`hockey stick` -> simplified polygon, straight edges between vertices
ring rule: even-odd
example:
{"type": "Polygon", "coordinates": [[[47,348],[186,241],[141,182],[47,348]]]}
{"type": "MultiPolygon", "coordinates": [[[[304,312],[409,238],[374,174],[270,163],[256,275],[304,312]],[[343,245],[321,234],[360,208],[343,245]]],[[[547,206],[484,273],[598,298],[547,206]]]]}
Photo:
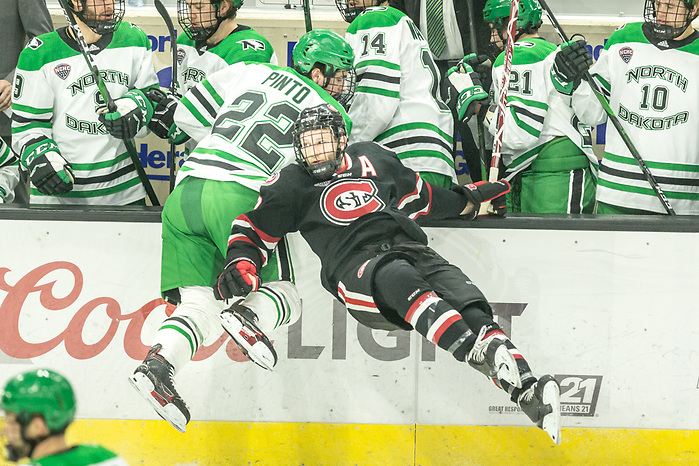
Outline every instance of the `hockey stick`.
{"type": "MultiPolygon", "coordinates": [[[[477,113],[476,117],[478,136],[479,154],[479,158],[481,161],[481,174],[484,179],[485,177],[484,167],[487,165],[486,157],[485,142],[485,137],[483,120],[477,113]]],[[[468,11],[469,25],[469,37],[471,45],[471,52],[478,56],[478,51],[476,37],[476,28],[474,16],[473,0],[467,0],[466,2],[468,11]]],[[[485,92],[489,92],[488,88],[485,92]]],[[[462,138],[462,144],[463,142],[463,136],[462,138]]]]}
{"type": "MultiPolygon", "coordinates": [[[[68,24],[75,34],[80,51],[83,56],[103,98],[110,112],[116,111],[116,107],[100,74],[88,50],[88,47],[80,29],[73,15],[72,10],[66,2],[70,0],[58,0],[62,8],[68,24]]],[[[130,158],[153,206],[160,206],[159,202],[142,165],[139,158],[133,141],[127,138],[123,140],[130,158]]]]}
{"type": "MultiPolygon", "coordinates": [[[[587,81],[606,113],[609,119],[618,132],[626,146],[637,163],[651,187],[669,215],[677,215],[669,201],[652,174],[628,135],[623,128],[619,120],[601,91],[588,71],[585,71],[583,78],[587,81]]],[[[539,0],[539,2],[546,12],[548,17],[557,33],[563,42],[568,42],[568,38],[547,4],[544,0],[539,0]]]]}
{"type": "MultiPolygon", "coordinates": [[[[508,34],[505,52],[504,63],[504,74],[502,80],[502,85],[499,96],[497,131],[495,137],[490,167],[488,177],[488,182],[494,182],[498,180],[499,176],[499,166],[501,155],[504,125],[508,91],[510,79],[510,74],[516,31],[516,25],[519,6],[519,0],[512,0],[508,25],[508,34]]],[[[492,206],[490,202],[480,204],[479,215],[485,215],[493,212],[492,206]]]]}
{"type": "MultiPolygon", "coordinates": [[[[170,89],[171,95],[177,95],[176,87],[177,73],[177,50],[175,29],[171,18],[166,8],[161,0],[154,0],[154,4],[156,9],[163,19],[169,32],[172,52],[172,76],[170,89]]],[[[169,192],[172,192],[175,184],[176,167],[176,147],[175,143],[171,141],[170,144],[170,159],[169,182],[169,192]]]]}
{"type": "Polygon", "coordinates": [[[310,4],[310,0],[302,0],[302,5],[304,14],[305,26],[306,32],[310,32],[313,28],[312,27],[311,19],[310,4]]]}

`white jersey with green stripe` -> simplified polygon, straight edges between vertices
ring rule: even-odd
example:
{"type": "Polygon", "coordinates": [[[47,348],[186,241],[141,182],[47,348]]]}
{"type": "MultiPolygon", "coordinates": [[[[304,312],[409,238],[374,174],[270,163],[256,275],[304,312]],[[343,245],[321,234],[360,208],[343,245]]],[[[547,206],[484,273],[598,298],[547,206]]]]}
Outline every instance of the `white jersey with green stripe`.
{"type": "MultiPolygon", "coordinates": [[[[21,53],[16,73],[13,101],[13,147],[24,161],[25,148],[43,140],[50,139],[56,142],[62,156],[72,165],[76,181],[71,192],[57,196],[44,196],[32,186],[30,202],[50,204],[98,204],[123,205],[144,199],[145,192],[122,140],[112,137],[98,120],[96,109],[103,101],[95,81],[75,41],[66,34],[66,27],[33,39],[21,53]]],[[[150,43],[146,35],[139,27],[123,21],[115,33],[103,36],[88,48],[112,98],[118,98],[133,88],[144,89],[158,85],[150,50],[150,43]]]]}
{"type": "Polygon", "coordinates": [[[456,183],[453,155],[453,116],[440,96],[440,74],[435,64],[426,41],[410,18],[398,10],[390,7],[374,7],[364,11],[352,22],[347,31],[346,38],[354,50],[357,75],[357,89],[349,111],[354,127],[350,142],[373,141],[380,143],[396,152],[403,164],[417,172],[431,172],[449,176],[456,183]]]}
{"type": "MultiPolygon", "coordinates": [[[[277,58],[272,46],[266,38],[253,29],[247,26],[238,25],[229,35],[213,47],[208,47],[205,43],[201,44],[195,42],[185,34],[180,34],[177,40],[178,58],[177,83],[179,94],[183,95],[208,76],[235,63],[242,62],[252,62],[277,64],[277,58]]],[[[191,139],[185,144],[187,153],[191,152],[198,141],[191,139]]]]}
{"type": "MultiPolygon", "coordinates": [[[[691,84],[699,76],[699,31],[681,41],[658,41],[645,31],[644,23],[630,23],[618,29],[611,35],[597,61],[590,70],[626,133],[678,214],[699,214],[699,87],[699,83],[691,84]]],[[[617,130],[607,122],[605,153],[601,166],[597,192],[598,201],[621,207],[664,213],[664,207],[656,196],[617,130]]],[[[587,83],[582,83],[573,95],[573,105],[580,118],[588,124],[600,124],[608,117],[587,83]]]]}
{"type": "Polygon", "coordinates": [[[266,38],[253,29],[247,26],[238,25],[233,32],[213,47],[208,47],[204,44],[198,44],[185,34],[180,34],[177,40],[178,66],[178,89],[181,94],[185,93],[208,76],[232,64],[243,61],[252,62],[277,64],[277,58],[272,46],[266,38]]]}
{"type": "Polygon", "coordinates": [[[19,180],[19,171],[18,160],[14,153],[12,152],[3,139],[0,138],[0,202],[11,202],[14,198],[14,190],[19,180]]]}
{"type": "Polygon", "coordinates": [[[76,466],[127,466],[127,462],[116,454],[97,444],[86,444],[73,446],[64,451],[32,461],[28,464],[31,466],[63,466],[67,465],[76,466]]]}
{"type": "Polygon", "coordinates": [[[293,124],[303,109],[325,103],[331,104],[342,113],[346,121],[348,133],[351,129],[351,122],[343,109],[323,88],[289,68],[284,68],[269,64],[237,63],[213,74],[190,90],[181,100],[175,113],[176,126],[199,142],[182,166],[177,175],[177,183],[188,176],[223,181],[233,181],[257,191],[269,176],[295,160],[292,137],[293,124]]]}
{"type": "MultiPolygon", "coordinates": [[[[550,71],[557,47],[544,39],[539,37],[522,39],[516,42],[513,52],[504,123],[501,155],[503,163],[507,168],[506,178],[510,179],[516,174],[529,167],[548,143],[560,137],[568,137],[588,157],[593,175],[597,175],[598,161],[592,149],[591,127],[581,123],[571,107],[569,99],[559,93],[554,87],[550,77],[550,71]]],[[[493,79],[495,102],[499,101],[504,71],[504,52],[496,59],[493,69],[493,79]]],[[[495,136],[497,130],[498,112],[491,120],[489,131],[495,136]]]]}

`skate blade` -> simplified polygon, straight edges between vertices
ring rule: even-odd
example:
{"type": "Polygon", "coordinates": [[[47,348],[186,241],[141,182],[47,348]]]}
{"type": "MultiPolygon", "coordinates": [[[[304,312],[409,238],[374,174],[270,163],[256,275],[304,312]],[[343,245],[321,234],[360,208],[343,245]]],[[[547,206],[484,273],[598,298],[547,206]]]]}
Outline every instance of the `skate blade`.
{"type": "Polygon", "coordinates": [[[243,328],[242,322],[229,313],[224,312],[218,315],[224,329],[231,337],[243,354],[256,364],[266,370],[272,371],[276,363],[276,358],[272,352],[263,342],[259,341],[252,345],[240,334],[243,328]]]}
{"type": "Polygon", "coordinates": [[[128,378],[134,388],[138,391],[141,396],[149,402],[159,416],[173,426],[177,430],[182,433],[186,433],[186,426],[187,422],[185,417],[174,404],[170,403],[163,407],[151,394],[155,387],[149,378],[144,374],[137,372],[128,378]]]}
{"type": "Polygon", "coordinates": [[[558,385],[555,380],[550,380],[544,387],[542,391],[542,405],[550,405],[552,412],[544,416],[541,427],[551,438],[556,445],[561,445],[561,421],[560,398],[560,390],[558,385]]]}
{"type": "Polygon", "coordinates": [[[494,361],[494,365],[497,379],[504,381],[517,388],[522,388],[522,383],[515,357],[507,348],[504,344],[500,345],[495,354],[494,361]]]}

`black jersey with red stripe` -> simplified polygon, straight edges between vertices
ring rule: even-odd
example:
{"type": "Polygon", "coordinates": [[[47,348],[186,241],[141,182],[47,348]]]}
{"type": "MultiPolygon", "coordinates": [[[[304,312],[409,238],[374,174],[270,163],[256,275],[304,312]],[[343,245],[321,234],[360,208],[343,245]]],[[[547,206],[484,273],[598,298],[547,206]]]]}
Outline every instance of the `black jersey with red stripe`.
{"type": "Polygon", "coordinates": [[[254,210],[240,216],[233,222],[228,244],[229,257],[247,257],[259,265],[263,265],[281,237],[287,233],[299,231],[316,255],[320,258],[322,266],[321,278],[325,287],[332,293],[336,292],[333,273],[361,250],[398,235],[427,245],[427,236],[414,220],[421,216],[436,219],[457,217],[467,204],[467,199],[461,192],[461,187],[455,186],[451,190],[432,185],[422,180],[415,172],[404,166],[393,152],[381,145],[371,142],[362,142],[348,146],[345,155],[345,166],[328,181],[317,182],[298,164],[289,165],[271,177],[260,189],[260,197],[254,210]]]}

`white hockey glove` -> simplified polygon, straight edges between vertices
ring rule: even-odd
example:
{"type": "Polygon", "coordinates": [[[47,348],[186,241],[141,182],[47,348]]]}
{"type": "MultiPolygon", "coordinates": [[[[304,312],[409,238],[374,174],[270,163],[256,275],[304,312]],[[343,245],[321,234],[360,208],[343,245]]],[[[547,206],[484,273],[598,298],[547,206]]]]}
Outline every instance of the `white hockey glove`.
{"type": "Polygon", "coordinates": [[[464,216],[471,221],[477,217],[481,203],[489,201],[493,207],[494,214],[498,216],[504,216],[506,212],[506,198],[505,194],[510,191],[510,186],[507,180],[502,179],[495,182],[489,182],[481,181],[463,186],[462,192],[468,201],[466,206],[460,215],[464,216]]]}
{"type": "Polygon", "coordinates": [[[137,134],[139,130],[149,122],[153,115],[153,106],[140,89],[133,89],[114,101],[116,107],[114,112],[109,112],[106,105],[100,106],[97,110],[99,121],[104,124],[108,132],[117,139],[128,139],[132,138],[137,134]]]}
{"type": "Polygon", "coordinates": [[[447,71],[447,78],[449,85],[449,106],[455,109],[460,120],[466,122],[475,112],[477,102],[485,106],[488,101],[488,92],[483,88],[479,74],[475,72],[471,66],[463,60],[447,71]]]}
{"type": "Polygon", "coordinates": [[[261,280],[256,264],[249,259],[244,257],[239,257],[228,261],[228,263],[219,276],[214,291],[215,298],[221,300],[235,297],[243,297],[258,290],[261,280]]]}
{"type": "Polygon", "coordinates": [[[67,193],[73,189],[73,184],[75,180],[71,164],[62,157],[55,141],[47,138],[42,140],[27,147],[23,151],[22,163],[28,171],[31,181],[40,193],[47,195],[55,195],[67,193]]]}

